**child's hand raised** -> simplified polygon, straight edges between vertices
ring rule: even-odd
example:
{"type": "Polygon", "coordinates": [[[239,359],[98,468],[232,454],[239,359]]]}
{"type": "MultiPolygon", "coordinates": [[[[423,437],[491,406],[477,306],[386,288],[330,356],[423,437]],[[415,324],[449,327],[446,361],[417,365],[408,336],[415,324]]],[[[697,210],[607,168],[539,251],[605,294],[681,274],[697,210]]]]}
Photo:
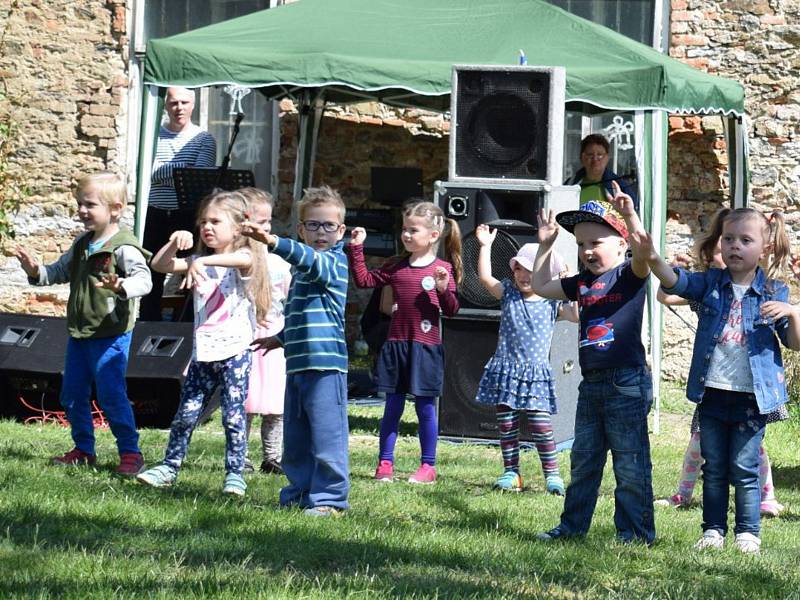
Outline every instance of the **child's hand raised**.
{"type": "Polygon", "coordinates": [[[544,209],[540,209],[537,219],[538,223],[538,239],[540,244],[545,244],[550,245],[554,243],[559,233],[559,226],[555,218],[555,213],[552,209],[548,211],[544,209]]]}
{"type": "Polygon", "coordinates": [[[613,180],[611,181],[613,192],[614,192],[613,196],[606,191],[606,196],[608,200],[613,206],[623,217],[627,218],[635,215],[635,207],[632,198],[621,190],[621,188],[617,181],[613,180]]]}
{"type": "Polygon", "coordinates": [[[433,274],[435,282],[436,290],[440,293],[444,293],[447,289],[449,283],[450,277],[448,272],[445,268],[441,266],[437,266],[434,270],[433,274]]]}
{"type": "Polygon", "coordinates": [[[362,227],[354,227],[351,231],[351,236],[350,245],[363,245],[367,237],[367,231],[362,227]]]}
{"type": "Polygon", "coordinates": [[[630,231],[629,241],[631,248],[635,255],[639,256],[644,260],[649,262],[658,259],[659,255],[654,246],[652,237],[647,231],[630,231]]]}
{"type": "Polygon", "coordinates": [[[485,224],[479,224],[475,231],[475,235],[478,241],[481,246],[491,246],[495,239],[498,230],[489,228],[489,226],[485,224]]]}
{"type": "Polygon", "coordinates": [[[124,279],[119,277],[116,273],[109,273],[102,275],[99,282],[95,283],[95,287],[109,289],[118,295],[123,290],[122,283],[124,279]]]}
{"type": "Polygon", "coordinates": [[[175,247],[178,251],[187,250],[191,249],[194,245],[193,236],[191,232],[182,230],[174,231],[170,236],[169,241],[172,242],[175,247]]]}
{"type": "Polygon", "coordinates": [[[39,275],[39,264],[25,249],[19,246],[16,249],[15,255],[20,262],[21,266],[28,276],[33,279],[38,279],[39,275]]]}

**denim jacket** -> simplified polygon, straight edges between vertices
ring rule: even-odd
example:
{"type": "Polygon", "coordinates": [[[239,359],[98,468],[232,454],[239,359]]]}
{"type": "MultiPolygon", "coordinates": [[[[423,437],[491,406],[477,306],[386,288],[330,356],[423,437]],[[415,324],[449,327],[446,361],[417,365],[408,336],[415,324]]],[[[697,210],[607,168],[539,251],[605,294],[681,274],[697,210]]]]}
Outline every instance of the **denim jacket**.
{"type": "MultiPolygon", "coordinates": [[[[771,300],[788,302],[788,287],[782,282],[773,280],[768,282],[760,266],[742,300],[742,322],[753,379],[754,393],[760,412],[764,414],[771,412],[787,401],[784,370],[778,338],[786,346],[788,331],[788,318],[783,318],[774,322],[766,322],[760,318],[760,304],[771,300]]],[[[678,280],[675,286],[662,290],[668,294],[674,294],[699,303],[698,322],[687,388],[688,400],[698,403],[702,400],[705,388],[705,379],[716,342],[720,338],[733,298],[730,271],[712,268],[705,272],[690,273],[676,267],[678,280]]]]}

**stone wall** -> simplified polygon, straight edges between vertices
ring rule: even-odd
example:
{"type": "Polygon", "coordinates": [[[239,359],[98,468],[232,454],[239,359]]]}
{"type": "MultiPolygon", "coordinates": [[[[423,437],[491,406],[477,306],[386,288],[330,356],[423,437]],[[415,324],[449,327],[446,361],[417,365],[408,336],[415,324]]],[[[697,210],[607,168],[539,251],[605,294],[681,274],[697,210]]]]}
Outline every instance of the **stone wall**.
{"type": "MultiPolygon", "coordinates": [[[[800,213],[797,209],[800,185],[800,3],[795,0],[732,0],[713,2],[706,0],[672,0],[670,55],[695,67],[743,83],[745,87],[745,107],[750,127],[749,133],[752,205],[767,210],[780,209],[785,211],[793,244],[797,244],[800,233],[800,213]]],[[[696,235],[703,232],[712,212],[728,201],[727,158],[720,117],[670,117],[668,184],[669,190],[667,233],[667,254],[671,256],[690,248],[696,235]]],[[[687,375],[691,346],[686,337],[687,326],[667,311],[665,316],[664,373],[681,379],[687,375]]],[[[686,320],[693,324],[694,318],[686,311],[686,320]]]]}
{"type": "MultiPolygon", "coordinates": [[[[125,112],[127,85],[126,71],[127,49],[125,0],[84,0],[80,2],[53,2],[46,0],[0,0],[0,22],[2,41],[0,48],[0,77],[2,81],[0,111],[13,117],[20,127],[17,155],[11,168],[22,174],[31,191],[16,220],[17,242],[45,261],[51,261],[68,248],[73,238],[82,228],[73,217],[76,209],[70,188],[80,175],[104,169],[124,172],[126,127],[125,112]]],[[[15,258],[0,255],[0,310],[44,314],[64,314],[66,291],[64,285],[35,291],[26,285],[24,274],[15,258]]]]}

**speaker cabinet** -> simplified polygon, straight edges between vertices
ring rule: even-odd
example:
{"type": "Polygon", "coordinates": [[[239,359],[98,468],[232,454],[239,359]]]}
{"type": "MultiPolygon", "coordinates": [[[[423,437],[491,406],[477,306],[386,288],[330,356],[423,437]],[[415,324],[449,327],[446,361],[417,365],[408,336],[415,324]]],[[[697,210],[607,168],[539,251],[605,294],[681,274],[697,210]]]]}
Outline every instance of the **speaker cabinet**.
{"type": "Polygon", "coordinates": [[[560,67],[544,67],[481,65],[454,65],[452,77],[450,154],[448,177],[453,182],[530,184],[538,181],[558,185],[563,179],[563,151],[566,71],[560,67]]]}
{"type": "MultiPolygon", "coordinates": [[[[59,401],[68,336],[65,318],[0,313],[0,415],[21,420],[38,417],[44,414],[64,411],[59,401]]],[[[133,331],[126,377],[128,396],[132,404],[137,427],[169,427],[179,402],[181,385],[192,354],[192,323],[154,322],[138,321],[133,331]]]]}
{"type": "MultiPolygon", "coordinates": [[[[443,319],[443,339],[445,360],[444,375],[444,387],[439,406],[439,429],[442,436],[498,440],[499,436],[494,407],[475,402],[479,382],[485,365],[496,349],[499,324],[499,313],[478,318],[464,317],[459,316],[443,319]]],[[[550,358],[556,386],[558,413],[552,416],[556,444],[565,444],[573,438],[580,369],[577,363],[577,351],[578,333],[577,324],[560,321],[555,326],[551,348],[550,358]]],[[[531,441],[531,436],[526,430],[526,423],[521,419],[521,439],[531,441]]]]}

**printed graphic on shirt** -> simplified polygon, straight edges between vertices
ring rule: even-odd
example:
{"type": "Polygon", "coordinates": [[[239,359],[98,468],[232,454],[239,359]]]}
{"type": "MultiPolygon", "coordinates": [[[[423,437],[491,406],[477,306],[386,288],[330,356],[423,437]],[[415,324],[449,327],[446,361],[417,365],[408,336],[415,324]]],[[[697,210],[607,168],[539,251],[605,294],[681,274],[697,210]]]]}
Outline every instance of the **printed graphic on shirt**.
{"type": "Polygon", "coordinates": [[[608,350],[611,344],[614,340],[614,334],[613,323],[606,321],[602,318],[588,322],[579,343],[579,347],[594,346],[599,350],[608,350]]]}
{"type": "Polygon", "coordinates": [[[753,392],[753,380],[742,317],[742,302],[748,286],[732,284],[733,296],[725,324],[712,354],[706,379],[706,385],[716,388],[744,392],[753,392]]]}

